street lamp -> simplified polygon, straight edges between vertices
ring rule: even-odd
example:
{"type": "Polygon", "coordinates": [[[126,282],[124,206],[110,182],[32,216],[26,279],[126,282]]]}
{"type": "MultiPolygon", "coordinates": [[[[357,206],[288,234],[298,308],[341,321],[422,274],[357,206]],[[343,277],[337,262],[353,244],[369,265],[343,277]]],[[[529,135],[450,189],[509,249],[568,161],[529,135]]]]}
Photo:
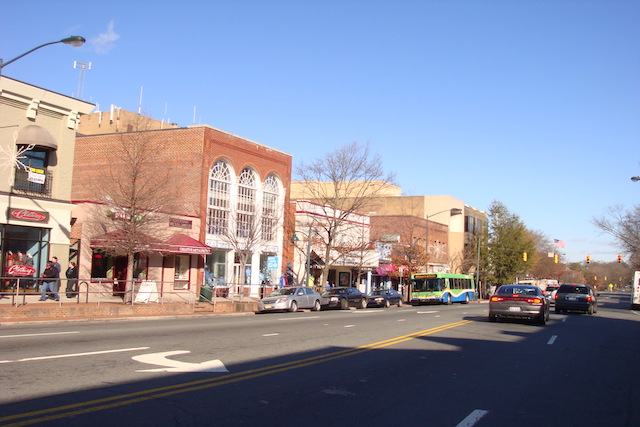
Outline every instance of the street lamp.
{"type": "Polygon", "coordinates": [[[78,36],[71,36],[61,40],[47,43],[40,45],[4,63],[0,57],[0,76],[4,67],[36,50],[49,45],[60,43],[68,44],[73,46],[78,47],[84,44],[86,40],[84,37],[78,36]]]}
{"type": "Polygon", "coordinates": [[[634,182],[640,181],[640,176],[633,176],[635,177],[631,177],[631,180],[634,182]]]}
{"type": "Polygon", "coordinates": [[[458,208],[452,208],[450,209],[446,209],[426,216],[426,223],[425,240],[426,238],[425,249],[426,253],[425,256],[426,261],[425,262],[425,273],[429,272],[428,271],[429,255],[429,218],[445,212],[449,212],[451,216],[458,215],[462,214],[462,209],[458,208]]]}
{"type": "Polygon", "coordinates": [[[306,254],[305,275],[305,279],[304,286],[309,286],[310,268],[310,261],[311,241],[311,237],[312,227],[310,224],[309,227],[308,234],[301,231],[297,231],[294,229],[290,241],[294,243],[294,244],[299,241],[299,239],[296,234],[296,232],[299,232],[307,237],[308,241],[307,242],[306,254]]]}

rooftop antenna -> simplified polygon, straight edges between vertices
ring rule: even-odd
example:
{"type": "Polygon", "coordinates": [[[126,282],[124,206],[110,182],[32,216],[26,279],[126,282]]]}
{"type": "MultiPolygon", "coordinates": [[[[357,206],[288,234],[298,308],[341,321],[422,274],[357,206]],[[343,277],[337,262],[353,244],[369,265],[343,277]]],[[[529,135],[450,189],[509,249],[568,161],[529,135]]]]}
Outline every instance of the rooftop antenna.
{"type": "Polygon", "coordinates": [[[139,101],[138,114],[141,114],[142,100],[143,92],[143,88],[141,85],[140,92],[140,97],[139,101]]]}
{"type": "Polygon", "coordinates": [[[78,87],[77,92],[77,98],[79,99],[83,99],[82,97],[83,93],[84,77],[84,71],[86,70],[90,70],[91,68],[91,62],[86,63],[82,62],[74,61],[74,69],[79,69],[78,87]]]}

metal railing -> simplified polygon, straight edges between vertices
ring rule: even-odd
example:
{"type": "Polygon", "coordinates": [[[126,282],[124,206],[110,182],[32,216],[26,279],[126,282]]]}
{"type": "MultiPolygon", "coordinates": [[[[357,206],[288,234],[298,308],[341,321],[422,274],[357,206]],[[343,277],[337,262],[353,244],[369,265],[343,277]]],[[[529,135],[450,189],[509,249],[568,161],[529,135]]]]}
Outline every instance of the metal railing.
{"type": "MultiPolygon", "coordinates": [[[[128,304],[165,303],[184,303],[193,306],[198,302],[209,303],[215,306],[219,301],[243,302],[256,300],[256,296],[251,296],[251,291],[258,288],[257,299],[268,295],[275,287],[271,285],[254,285],[218,284],[214,286],[202,286],[198,295],[195,290],[199,287],[194,283],[175,281],[166,281],[135,280],[131,282],[104,278],[78,279],[68,288],[70,280],[63,278],[52,278],[6,276],[0,278],[0,304],[10,302],[13,306],[24,305],[27,301],[27,297],[42,298],[42,287],[44,282],[56,282],[56,293],[60,302],[89,303],[116,302],[128,304]],[[175,289],[176,284],[186,289],[175,289]]],[[[50,293],[44,298],[54,296],[50,293]]]]}

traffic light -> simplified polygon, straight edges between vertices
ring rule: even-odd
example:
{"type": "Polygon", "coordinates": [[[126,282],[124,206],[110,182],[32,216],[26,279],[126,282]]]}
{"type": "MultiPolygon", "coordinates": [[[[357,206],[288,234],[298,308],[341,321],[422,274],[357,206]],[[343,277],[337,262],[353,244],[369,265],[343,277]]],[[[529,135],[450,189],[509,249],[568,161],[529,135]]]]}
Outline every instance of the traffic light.
{"type": "Polygon", "coordinates": [[[586,263],[589,264],[591,259],[590,255],[587,255],[586,258],[586,263]]]}
{"type": "Polygon", "coordinates": [[[617,258],[617,262],[620,263],[622,262],[622,255],[618,255],[617,258]]]}
{"type": "Polygon", "coordinates": [[[528,258],[528,256],[527,252],[523,252],[522,257],[523,261],[525,261],[526,262],[528,258]]]}
{"type": "Polygon", "coordinates": [[[558,254],[554,254],[554,263],[558,263],[559,261],[559,259],[558,254]]]}

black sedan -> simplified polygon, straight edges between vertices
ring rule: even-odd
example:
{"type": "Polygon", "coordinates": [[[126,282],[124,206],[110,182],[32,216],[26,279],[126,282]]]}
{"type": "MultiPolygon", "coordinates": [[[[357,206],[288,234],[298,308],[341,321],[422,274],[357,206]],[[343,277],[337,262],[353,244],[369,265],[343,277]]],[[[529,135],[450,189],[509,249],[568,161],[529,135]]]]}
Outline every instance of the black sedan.
{"type": "Polygon", "coordinates": [[[368,296],[368,307],[388,307],[391,305],[396,305],[401,308],[403,301],[403,297],[400,293],[395,290],[391,289],[382,289],[371,292],[368,296]]]}
{"type": "Polygon", "coordinates": [[[489,306],[489,320],[494,322],[499,318],[532,320],[544,326],[549,319],[549,304],[539,287],[530,285],[515,284],[513,285],[502,285],[490,299],[489,306]]]}
{"type": "Polygon", "coordinates": [[[354,287],[334,287],[322,293],[321,306],[324,309],[336,308],[341,309],[347,309],[350,307],[354,307],[363,309],[367,307],[367,296],[354,287]]]}
{"type": "Polygon", "coordinates": [[[554,297],[555,303],[555,311],[558,313],[569,311],[580,311],[591,315],[597,312],[597,297],[593,290],[589,285],[583,284],[562,284],[556,292],[554,297]]]}

